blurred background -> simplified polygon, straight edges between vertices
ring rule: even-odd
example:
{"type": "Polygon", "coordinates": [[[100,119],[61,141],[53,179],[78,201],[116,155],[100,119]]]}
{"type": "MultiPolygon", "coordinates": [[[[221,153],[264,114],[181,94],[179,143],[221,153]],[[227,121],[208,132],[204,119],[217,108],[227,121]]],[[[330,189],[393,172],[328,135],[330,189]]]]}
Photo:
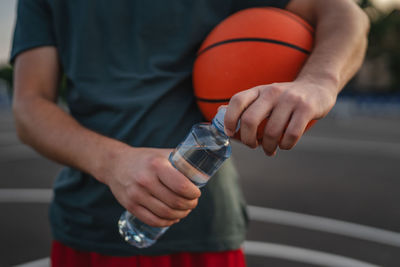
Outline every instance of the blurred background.
{"type": "MultiPolygon", "coordinates": [[[[233,155],[242,176],[242,184],[249,207],[251,223],[244,247],[249,267],[266,266],[400,266],[400,40],[400,0],[364,0],[358,2],[369,16],[372,23],[366,60],[358,74],[341,93],[334,108],[327,117],[316,124],[292,151],[279,151],[275,158],[265,158],[261,150],[250,150],[239,144],[234,144],[233,155]]],[[[15,16],[16,0],[0,0],[0,215],[0,266],[11,266],[21,264],[25,266],[47,266],[51,239],[47,217],[48,204],[52,196],[51,189],[54,178],[61,166],[46,159],[18,141],[10,108],[12,68],[7,64],[15,16]]]]}

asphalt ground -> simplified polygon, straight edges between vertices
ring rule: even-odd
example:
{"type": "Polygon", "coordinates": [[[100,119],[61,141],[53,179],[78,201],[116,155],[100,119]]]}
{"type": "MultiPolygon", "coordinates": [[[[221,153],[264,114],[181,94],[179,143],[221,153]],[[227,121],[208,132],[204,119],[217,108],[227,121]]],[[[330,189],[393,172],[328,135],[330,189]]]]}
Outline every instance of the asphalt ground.
{"type": "MultiPolygon", "coordinates": [[[[242,187],[249,206],[251,222],[244,247],[249,267],[266,266],[283,267],[328,266],[400,266],[400,124],[398,119],[355,117],[342,118],[328,117],[316,124],[292,151],[279,151],[275,158],[266,158],[260,150],[251,150],[237,143],[233,143],[233,156],[241,176],[242,187]]],[[[51,239],[47,217],[48,201],[51,196],[51,187],[55,176],[61,166],[43,158],[31,149],[21,144],[15,136],[15,130],[10,112],[3,109],[0,113],[0,215],[0,266],[10,266],[48,257],[51,239]]]]}

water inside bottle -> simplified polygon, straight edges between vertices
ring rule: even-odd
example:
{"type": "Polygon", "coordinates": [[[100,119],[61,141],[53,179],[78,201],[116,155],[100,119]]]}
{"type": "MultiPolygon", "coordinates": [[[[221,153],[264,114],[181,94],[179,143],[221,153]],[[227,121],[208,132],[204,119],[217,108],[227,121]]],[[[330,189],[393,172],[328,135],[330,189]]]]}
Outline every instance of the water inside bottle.
{"type": "MultiPolygon", "coordinates": [[[[184,140],[170,155],[169,160],[173,166],[193,182],[196,186],[201,187],[205,185],[209,179],[219,168],[226,159],[230,157],[231,153],[231,148],[229,138],[223,133],[223,117],[216,121],[219,123],[209,124],[197,124],[193,126],[191,131],[184,140]]],[[[151,227],[142,222],[126,210],[121,216],[118,224],[120,233],[127,242],[139,248],[144,248],[153,245],[157,240],[168,228],[151,227]]]]}
{"type": "Polygon", "coordinates": [[[224,161],[228,157],[224,156],[221,158],[220,154],[225,155],[224,149],[220,149],[216,150],[211,149],[202,147],[181,147],[176,150],[170,155],[170,161],[173,165],[178,170],[192,181],[196,186],[201,187],[205,185],[211,177],[224,161]]]}
{"type": "Polygon", "coordinates": [[[127,211],[125,211],[120,218],[118,222],[119,232],[124,238],[126,242],[139,248],[144,248],[149,247],[154,244],[157,240],[169,227],[153,227],[146,224],[142,222],[134,216],[127,211]]]}
{"type": "Polygon", "coordinates": [[[204,186],[212,175],[217,171],[222,164],[231,154],[231,149],[228,138],[215,130],[213,126],[205,124],[203,125],[199,125],[198,128],[193,129],[184,141],[174,151],[170,156],[169,160],[173,165],[176,168],[187,177],[195,184],[199,187],[204,186]]]}

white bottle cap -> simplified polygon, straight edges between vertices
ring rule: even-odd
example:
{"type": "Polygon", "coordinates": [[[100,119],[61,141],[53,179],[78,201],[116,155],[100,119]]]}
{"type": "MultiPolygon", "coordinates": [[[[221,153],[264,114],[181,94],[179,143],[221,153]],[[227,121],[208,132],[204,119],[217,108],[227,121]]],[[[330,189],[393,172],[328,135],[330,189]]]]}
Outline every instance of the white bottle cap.
{"type": "MultiPolygon", "coordinates": [[[[226,111],[226,106],[223,106],[219,107],[218,111],[214,118],[213,117],[212,123],[219,131],[225,134],[224,129],[224,119],[226,111]]],[[[235,131],[236,132],[239,130],[240,126],[240,121],[239,121],[235,131]]]]}

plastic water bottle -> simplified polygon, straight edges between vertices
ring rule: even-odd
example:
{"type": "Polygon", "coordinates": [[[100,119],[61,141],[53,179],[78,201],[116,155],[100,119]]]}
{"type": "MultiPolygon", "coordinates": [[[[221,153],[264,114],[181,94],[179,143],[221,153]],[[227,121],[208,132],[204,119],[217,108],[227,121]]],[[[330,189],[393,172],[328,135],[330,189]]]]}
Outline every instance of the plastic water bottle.
{"type": "MultiPolygon", "coordinates": [[[[209,179],[220,167],[225,160],[231,156],[231,149],[229,137],[224,132],[224,119],[226,108],[221,107],[211,123],[203,123],[195,124],[183,142],[177,146],[175,150],[170,155],[169,160],[173,166],[193,182],[196,186],[201,187],[205,185],[209,179]]],[[[153,245],[157,240],[169,227],[152,227],[147,225],[126,210],[121,216],[118,224],[120,233],[127,242],[139,248],[144,248],[153,245]]]]}

